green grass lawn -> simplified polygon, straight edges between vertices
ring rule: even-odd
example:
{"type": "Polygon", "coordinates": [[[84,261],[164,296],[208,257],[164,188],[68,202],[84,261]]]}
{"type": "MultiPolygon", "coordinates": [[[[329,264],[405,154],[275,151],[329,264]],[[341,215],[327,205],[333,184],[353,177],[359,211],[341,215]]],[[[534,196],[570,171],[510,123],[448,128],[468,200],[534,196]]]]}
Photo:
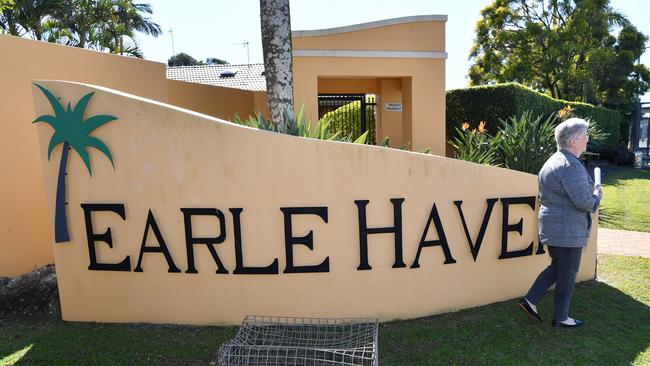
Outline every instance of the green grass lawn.
{"type": "Polygon", "coordinates": [[[26,319],[16,319],[0,328],[0,365],[173,365],[206,365],[211,361],[216,360],[218,346],[227,339],[233,337],[237,330],[233,327],[201,327],[113,324],[81,323],[26,319]]]}
{"type": "MultiPolygon", "coordinates": [[[[572,316],[588,321],[586,326],[576,329],[555,329],[548,323],[552,317],[552,294],[547,294],[539,305],[541,315],[546,320],[543,324],[531,322],[515,305],[515,300],[414,320],[393,322],[380,325],[380,365],[650,365],[650,259],[616,256],[599,256],[598,269],[599,280],[578,284],[572,305],[572,316]]],[[[235,334],[235,327],[198,327],[71,323],[61,321],[6,319],[0,329],[0,365],[206,365],[215,360],[218,345],[235,334]]]]}
{"type": "Polygon", "coordinates": [[[650,232],[650,171],[627,168],[619,171],[614,171],[610,174],[603,174],[603,200],[600,207],[600,211],[599,226],[606,228],[639,231],[650,232]]]}

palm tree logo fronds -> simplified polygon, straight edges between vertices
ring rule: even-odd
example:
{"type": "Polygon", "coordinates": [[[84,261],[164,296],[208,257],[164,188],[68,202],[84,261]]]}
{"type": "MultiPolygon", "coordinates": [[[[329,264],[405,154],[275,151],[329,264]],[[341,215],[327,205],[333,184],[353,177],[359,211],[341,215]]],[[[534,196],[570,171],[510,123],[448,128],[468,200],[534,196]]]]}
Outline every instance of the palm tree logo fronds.
{"type": "Polygon", "coordinates": [[[91,164],[87,147],[95,148],[107,156],[114,168],[112,155],[107,146],[99,139],[89,134],[99,127],[118,118],[110,115],[98,115],[83,119],[85,110],[94,92],[84,95],[73,108],[69,102],[66,109],[50,91],[40,84],[34,83],[46,96],[54,111],[55,115],[43,115],[35,119],[32,123],[43,122],[48,124],[55,130],[48,147],[48,162],[54,148],[61,143],[63,144],[57,183],[55,219],[55,243],[70,242],[67,224],[67,217],[65,207],[65,177],[70,146],[82,159],[90,175],[92,176],[91,164]]]}

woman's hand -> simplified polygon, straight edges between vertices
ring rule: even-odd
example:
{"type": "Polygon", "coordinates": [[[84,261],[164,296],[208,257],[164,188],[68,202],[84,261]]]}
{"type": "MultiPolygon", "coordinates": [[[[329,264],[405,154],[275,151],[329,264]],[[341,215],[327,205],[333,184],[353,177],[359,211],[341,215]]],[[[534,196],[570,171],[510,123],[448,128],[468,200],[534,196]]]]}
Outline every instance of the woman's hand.
{"type": "Polygon", "coordinates": [[[593,193],[593,194],[598,196],[600,200],[601,198],[602,200],[602,187],[599,183],[599,185],[596,185],[594,190],[593,193]]]}

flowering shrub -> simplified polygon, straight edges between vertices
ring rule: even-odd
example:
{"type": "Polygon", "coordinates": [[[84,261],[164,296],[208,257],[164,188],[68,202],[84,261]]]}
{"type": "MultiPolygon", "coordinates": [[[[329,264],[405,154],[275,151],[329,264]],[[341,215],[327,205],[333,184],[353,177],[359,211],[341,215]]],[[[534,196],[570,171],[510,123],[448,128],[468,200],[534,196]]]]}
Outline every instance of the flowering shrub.
{"type": "Polygon", "coordinates": [[[481,121],[478,128],[470,129],[469,122],[463,122],[461,128],[455,127],[456,136],[449,140],[449,144],[453,147],[455,158],[482,164],[493,165],[497,165],[497,157],[496,150],[492,143],[492,138],[487,131],[485,122],[481,121]]]}
{"type": "MultiPolygon", "coordinates": [[[[482,164],[494,165],[533,174],[537,174],[544,163],[557,149],[554,134],[554,129],[557,124],[569,118],[574,117],[574,109],[568,105],[544,119],[541,115],[533,118],[531,112],[525,112],[518,117],[512,116],[505,120],[499,119],[501,125],[494,137],[487,133],[485,122],[480,122],[478,128],[470,130],[468,122],[463,122],[460,129],[456,127],[456,136],[449,140],[449,144],[454,148],[456,158],[482,164]]],[[[589,133],[590,137],[589,148],[607,139],[608,135],[599,130],[595,124],[590,124],[589,133]]]]}

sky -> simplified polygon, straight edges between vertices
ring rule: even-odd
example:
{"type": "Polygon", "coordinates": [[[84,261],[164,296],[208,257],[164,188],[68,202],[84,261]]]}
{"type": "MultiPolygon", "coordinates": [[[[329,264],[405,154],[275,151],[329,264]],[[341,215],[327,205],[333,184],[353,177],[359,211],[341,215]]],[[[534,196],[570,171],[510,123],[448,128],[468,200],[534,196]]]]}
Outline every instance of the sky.
{"type": "MultiPolygon", "coordinates": [[[[199,60],[213,57],[225,60],[232,64],[263,63],[260,27],[259,0],[142,0],[153,6],[152,20],[161,26],[164,34],[156,38],[140,34],[137,40],[146,59],[165,63],[175,53],[184,52],[199,60]],[[246,45],[248,41],[248,54],[246,45]]],[[[292,30],[310,30],[336,27],[405,16],[439,14],[448,16],[446,27],[446,51],[448,55],[446,66],[446,90],[462,88],[468,85],[467,71],[470,65],[468,57],[474,38],[475,25],[480,17],[480,10],[490,4],[490,0],[300,0],[290,0],[292,30]]],[[[647,10],[647,0],[611,0],[611,6],[626,16],[643,34],[650,35],[650,14],[647,10]]],[[[643,64],[650,65],[650,48],[640,59],[643,64]]],[[[641,100],[650,102],[650,91],[641,100]]]]}

